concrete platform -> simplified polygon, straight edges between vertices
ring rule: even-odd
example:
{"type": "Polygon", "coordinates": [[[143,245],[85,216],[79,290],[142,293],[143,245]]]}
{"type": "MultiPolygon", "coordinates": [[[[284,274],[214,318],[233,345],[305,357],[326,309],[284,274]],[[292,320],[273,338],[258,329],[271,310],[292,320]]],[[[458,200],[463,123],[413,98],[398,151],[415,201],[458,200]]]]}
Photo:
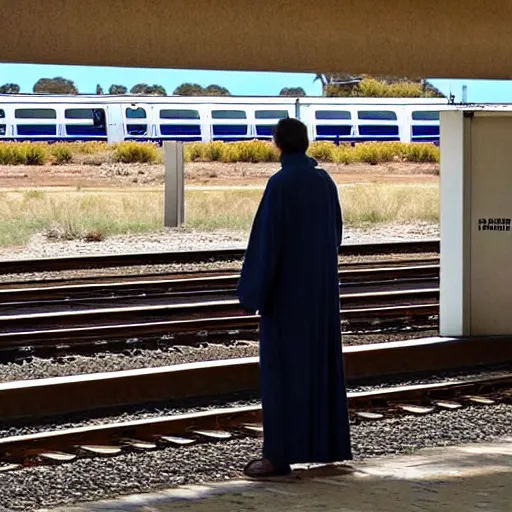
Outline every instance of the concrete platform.
{"type": "Polygon", "coordinates": [[[130,496],[114,501],[106,501],[56,509],[51,512],[165,512],[170,511],[211,512],[271,511],[380,512],[415,512],[423,511],[450,512],[488,511],[497,512],[512,512],[512,438],[506,438],[496,442],[445,448],[427,449],[405,456],[380,458],[347,466],[299,468],[292,477],[265,482],[240,481],[198,486],[186,486],[152,494],[130,496]]]}

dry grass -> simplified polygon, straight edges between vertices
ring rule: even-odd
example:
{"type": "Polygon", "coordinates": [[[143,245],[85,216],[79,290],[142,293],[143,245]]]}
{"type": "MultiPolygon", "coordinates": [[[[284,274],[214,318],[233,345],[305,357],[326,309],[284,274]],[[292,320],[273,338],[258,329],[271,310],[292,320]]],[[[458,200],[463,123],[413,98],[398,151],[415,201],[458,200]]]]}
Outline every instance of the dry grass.
{"type": "MultiPolygon", "coordinates": [[[[120,190],[116,191],[88,191],[78,190],[65,192],[57,191],[28,190],[23,192],[0,192],[0,211],[3,221],[0,225],[0,246],[17,246],[26,244],[32,234],[43,232],[50,239],[81,239],[91,241],[99,241],[111,235],[157,231],[162,229],[163,209],[163,191],[120,190]]],[[[439,191],[437,185],[402,185],[369,184],[344,187],[340,192],[345,223],[354,226],[368,225],[380,223],[423,222],[437,222],[439,218],[439,191]]],[[[262,190],[213,190],[209,191],[189,190],[186,194],[186,227],[204,230],[225,229],[247,231],[250,227],[262,194],[262,190]]]]}
{"type": "MultiPolygon", "coordinates": [[[[102,142],[74,143],[58,143],[54,144],[22,142],[0,142],[0,165],[32,165],[78,163],[94,165],[116,161],[126,163],[163,163],[163,149],[152,143],[143,143],[128,141],[110,146],[102,142]]],[[[354,147],[345,144],[338,146],[329,142],[312,142],[308,153],[320,162],[350,163],[361,162],[375,164],[392,161],[407,162],[439,162],[439,148],[432,144],[388,142],[377,143],[375,142],[359,144],[354,147]]],[[[250,141],[225,143],[220,141],[204,143],[188,143],[184,145],[185,161],[216,162],[232,163],[237,162],[259,163],[266,162],[279,162],[279,153],[271,142],[254,140],[250,141]]]]}

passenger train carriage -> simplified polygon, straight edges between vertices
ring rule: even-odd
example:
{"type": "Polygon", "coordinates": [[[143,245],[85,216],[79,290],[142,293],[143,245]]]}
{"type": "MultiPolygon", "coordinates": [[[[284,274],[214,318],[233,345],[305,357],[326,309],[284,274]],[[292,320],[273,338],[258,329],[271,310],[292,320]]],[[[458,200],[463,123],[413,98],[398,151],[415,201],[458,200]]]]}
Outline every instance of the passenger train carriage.
{"type": "Polygon", "coordinates": [[[439,142],[439,111],[448,105],[447,99],[354,98],[294,97],[252,97],[114,96],[81,95],[77,96],[43,95],[0,95],[0,141],[77,141],[98,140],[112,143],[128,140],[162,142],[167,140],[190,141],[233,141],[259,139],[271,139],[273,126],[283,117],[295,117],[301,119],[308,127],[310,140],[354,143],[372,141],[439,142]]]}

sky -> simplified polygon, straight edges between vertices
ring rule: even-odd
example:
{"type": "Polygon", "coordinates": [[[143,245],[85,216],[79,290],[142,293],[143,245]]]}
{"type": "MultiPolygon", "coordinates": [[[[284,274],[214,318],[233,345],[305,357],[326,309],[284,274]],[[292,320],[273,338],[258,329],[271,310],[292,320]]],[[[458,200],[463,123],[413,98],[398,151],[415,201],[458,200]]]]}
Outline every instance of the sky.
{"type": "MultiPolygon", "coordinates": [[[[158,84],[164,86],[170,95],[179,84],[186,82],[198,83],[203,86],[214,84],[226,87],[233,95],[278,95],[283,87],[302,87],[308,95],[321,96],[321,85],[319,81],[314,82],[315,74],[273,73],[226,71],[140,69],[132,68],[69,66],[22,64],[0,64],[0,85],[4,83],[18,83],[23,93],[32,92],[33,85],[40,78],[50,78],[61,76],[74,81],[81,93],[95,93],[98,82],[106,92],[111,84],[125,85],[129,89],[137,83],[158,84]]],[[[454,93],[456,101],[460,101],[462,96],[462,85],[467,85],[467,100],[474,103],[485,102],[512,102],[512,81],[465,80],[445,79],[431,79],[432,84],[446,94],[454,93]]]]}

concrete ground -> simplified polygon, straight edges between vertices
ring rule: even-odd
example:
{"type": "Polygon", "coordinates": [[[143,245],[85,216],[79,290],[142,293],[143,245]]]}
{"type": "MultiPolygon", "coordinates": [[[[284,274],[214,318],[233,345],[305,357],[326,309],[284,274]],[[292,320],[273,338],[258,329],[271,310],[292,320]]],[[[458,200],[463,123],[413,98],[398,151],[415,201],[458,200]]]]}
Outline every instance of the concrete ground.
{"type": "Polygon", "coordinates": [[[468,512],[477,511],[512,512],[512,437],[495,442],[422,450],[411,455],[380,458],[347,466],[299,468],[289,477],[260,482],[242,480],[198,486],[186,486],[152,494],[129,496],[113,501],[106,501],[56,509],[50,512],[165,512],[172,511],[207,512],[275,511],[342,512],[468,512]]]}

